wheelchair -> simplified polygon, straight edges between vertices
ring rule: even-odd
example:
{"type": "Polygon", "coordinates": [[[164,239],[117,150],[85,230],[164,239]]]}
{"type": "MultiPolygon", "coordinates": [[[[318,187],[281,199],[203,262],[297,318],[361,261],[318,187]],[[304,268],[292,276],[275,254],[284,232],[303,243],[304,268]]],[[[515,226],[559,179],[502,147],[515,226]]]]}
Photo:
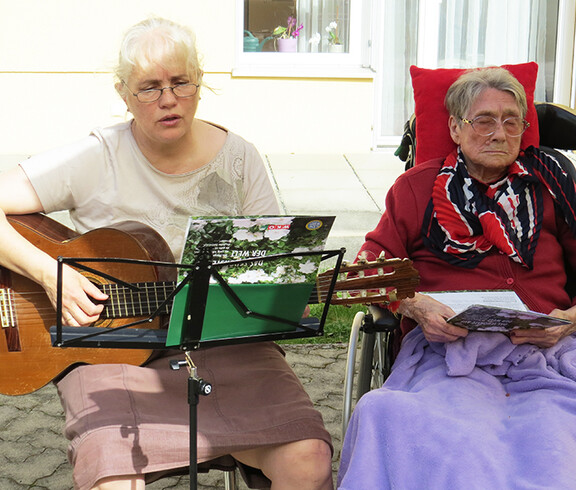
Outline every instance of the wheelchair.
{"type": "MultiPolygon", "coordinates": [[[[343,398],[342,435],[343,440],[355,404],[366,392],[381,387],[389,375],[401,342],[400,318],[388,310],[375,306],[368,306],[366,312],[359,312],[355,315],[351,328],[347,353],[343,398]]],[[[567,172],[576,182],[576,158],[570,159],[565,153],[576,150],[576,110],[558,104],[535,102],[540,136],[540,148],[557,158],[567,172]]],[[[416,142],[416,119],[413,114],[405,124],[401,142],[395,153],[405,164],[405,171],[414,166],[416,142]]],[[[576,296],[576,273],[570,273],[567,288],[572,297],[576,296]]]]}

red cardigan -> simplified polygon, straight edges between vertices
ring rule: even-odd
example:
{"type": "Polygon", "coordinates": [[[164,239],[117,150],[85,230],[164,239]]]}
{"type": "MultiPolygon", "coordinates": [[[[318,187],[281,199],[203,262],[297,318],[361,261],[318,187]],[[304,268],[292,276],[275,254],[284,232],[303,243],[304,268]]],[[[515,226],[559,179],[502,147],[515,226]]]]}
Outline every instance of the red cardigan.
{"type": "MultiPolygon", "coordinates": [[[[534,267],[531,271],[513,261],[506,255],[493,248],[476,268],[469,269],[449,264],[438,257],[424,246],[421,233],[424,213],[430,199],[434,181],[442,164],[443,159],[435,159],[408,170],[397,179],[386,198],[386,208],[376,229],[368,233],[361,250],[367,252],[367,260],[374,260],[383,250],[387,257],[407,257],[413,260],[415,268],[419,271],[421,279],[419,291],[506,289],[515,291],[531,310],[548,313],[555,308],[565,309],[576,303],[572,302],[565,289],[566,282],[565,259],[576,271],[576,241],[561,215],[557,216],[553,199],[547,190],[543,189],[544,211],[543,225],[534,257],[534,267]]],[[[413,323],[402,326],[404,331],[414,327],[413,323]]]]}

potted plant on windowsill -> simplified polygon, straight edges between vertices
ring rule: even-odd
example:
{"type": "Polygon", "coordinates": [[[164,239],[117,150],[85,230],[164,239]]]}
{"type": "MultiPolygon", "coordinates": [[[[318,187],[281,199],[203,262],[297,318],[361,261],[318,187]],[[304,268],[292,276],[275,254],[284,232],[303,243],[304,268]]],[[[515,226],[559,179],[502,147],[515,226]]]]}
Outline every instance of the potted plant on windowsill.
{"type": "Polygon", "coordinates": [[[343,53],[343,45],[339,39],[338,30],[338,24],[336,21],[332,21],[325,29],[328,34],[329,50],[330,53],[343,53]]]}
{"type": "Polygon", "coordinates": [[[279,26],[274,29],[273,34],[276,38],[277,48],[278,52],[297,52],[297,43],[300,30],[303,28],[303,24],[298,25],[296,17],[288,17],[286,26],[279,26]]]}

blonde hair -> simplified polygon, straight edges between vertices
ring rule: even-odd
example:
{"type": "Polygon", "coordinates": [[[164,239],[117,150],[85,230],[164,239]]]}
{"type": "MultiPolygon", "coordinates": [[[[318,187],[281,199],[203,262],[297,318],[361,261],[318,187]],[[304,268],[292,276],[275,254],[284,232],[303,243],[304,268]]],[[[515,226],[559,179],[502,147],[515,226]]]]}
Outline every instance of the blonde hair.
{"type": "Polygon", "coordinates": [[[117,88],[119,92],[124,89],[122,81],[127,82],[135,67],[145,71],[154,66],[168,67],[177,64],[184,66],[188,75],[192,81],[202,84],[202,71],[196,45],[196,38],[194,32],[187,27],[163,18],[154,17],[143,21],[131,27],[125,34],[120,48],[118,62],[115,71],[117,82],[117,88]]]}

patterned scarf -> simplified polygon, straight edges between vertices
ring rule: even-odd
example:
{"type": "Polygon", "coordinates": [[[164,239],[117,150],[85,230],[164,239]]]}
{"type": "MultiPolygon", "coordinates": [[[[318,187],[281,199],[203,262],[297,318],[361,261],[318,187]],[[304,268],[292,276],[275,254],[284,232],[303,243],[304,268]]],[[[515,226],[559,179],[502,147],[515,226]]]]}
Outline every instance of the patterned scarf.
{"type": "Polygon", "coordinates": [[[476,267],[488,251],[495,247],[523,266],[532,269],[534,255],[543,219],[543,203],[542,192],[543,186],[550,192],[571,230],[576,237],[576,185],[555,158],[531,146],[510,166],[508,174],[500,180],[485,187],[469,176],[460,150],[455,150],[445,161],[435,181],[431,198],[426,210],[422,230],[425,246],[448,263],[468,268],[476,267]]]}

